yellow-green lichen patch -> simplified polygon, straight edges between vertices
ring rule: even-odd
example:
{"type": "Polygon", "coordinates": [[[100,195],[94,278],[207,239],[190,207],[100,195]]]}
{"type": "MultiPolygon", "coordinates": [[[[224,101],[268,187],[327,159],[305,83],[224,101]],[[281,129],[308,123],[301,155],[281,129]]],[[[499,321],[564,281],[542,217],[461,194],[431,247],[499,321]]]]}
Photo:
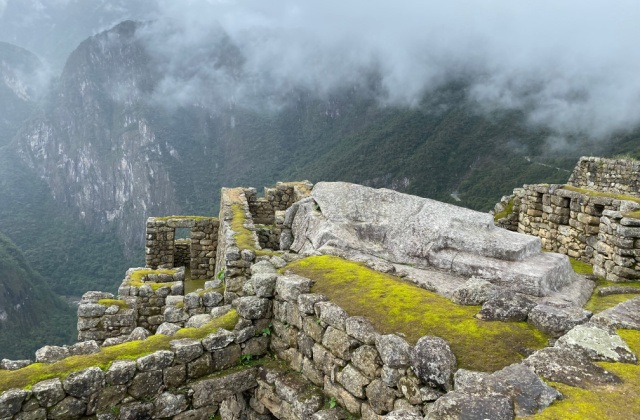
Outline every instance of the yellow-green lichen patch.
{"type": "Polygon", "coordinates": [[[256,249],[256,245],[251,233],[251,231],[244,226],[246,219],[243,205],[237,204],[232,204],[233,217],[231,227],[231,229],[236,233],[232,236],[236,239],[236,244],[240,250],[246,249],[253,250],[257,256],[268,255],[281,255],[281,253],[260,250],[256,249]]]}
{"type": "Polygon", "coordinates": [[[107,299],[102,299],[98,301],[98,304],[106,306],[110,306],[115,305],[119,307],[121,309],[129,309],[129,305],[124,301],[123,300],[107,299]]]}
{"type": "Polygon", "coordinates": [[[496,222],[502,218],[506,217],[511,214],[513,214],[514,199],[512,198],[508,203],[504,210],[500,212],[495,214],[494,219],[495,223],[496,222]]]}
{"type": "Polygon", "coordinates": [[[177,332],[174,336],[154,335],[143,341],[137,341],[104,348],[98,353],[89,355],[73,356],[52,364],[43,364],[37,363],[15,371],[6,371],[0,370],[0,393],[12,388],[26,388],[40,381],[56,377],[63,378],[73,372],[94,366],[104,369],[108,368],[113,361],[119,359],[135,359],[139,357],[156,351],[169,349],[171,341],[182,338],[192,338],[201,339],[220,328],[233,329],[238,320],[237,312],[233,311],[223,316],[215,319],[206,325],[197,329],[193,328],[183,329],[177,332]]]}
{"type": "Polygon", "coordinates": [[[343,308],[352,316],[363,316],[371,320],[379,331],[384,334],[399,332],[406,334],[408,341],[414,343],[421,337],[427,335],[439,336],[447,340],[458,359],[458,367],[483,371],[495,371],[522,359],[517,350],[525,347],[535,349],[544,347],[547,342],[547,336],[525,323],[485,322],[472,317],[480,310],[480,306],[459,306],[443,297],[405,282],[394,276],[372,270],[359,263],[348,261],[332,256],[317,256],[296,261],[288,264],[287,269],[316,281],[312,291],[328,295],[331,300],[343,308]]]}
{"type": "MultiPolygon", "coordinates": [[[[624,383],[616,386],[599,387],[591,390],[585,390],[568,386],[563,384],[554,383],[550,384],[563,394],[564,399],[555,403],[537,415],[526,418],[529,419],[547,419],[551,420],[564,419],[570,420],[635,419],[640,418],[640,366],[623,363],[597,363],[602,367],[620,377],[624,383]]],[[[619,335],[625,340],[634,353],[640,354],[640,331],[618,330],[619,335]]]]}
{"type": "Polygon", "coordinates": [[[606,192],[603,192],[586,189],[565,185],[561,188],[563,189],[578,192],[585,195],[592,197],[606,197],[621,200],[627,200],[636,202],[640,204],[640,198],[635,197],[626,195],[606,192]]]}

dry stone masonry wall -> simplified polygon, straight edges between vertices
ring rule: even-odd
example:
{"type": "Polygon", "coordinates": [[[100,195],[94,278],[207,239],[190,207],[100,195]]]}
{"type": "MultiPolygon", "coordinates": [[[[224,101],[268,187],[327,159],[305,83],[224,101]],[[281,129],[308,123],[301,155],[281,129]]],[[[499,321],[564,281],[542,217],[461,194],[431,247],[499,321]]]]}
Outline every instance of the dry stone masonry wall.
{"type": "Polygon", "coordinates": [[[215,261],[217,246],[219,222],[217,218],[193,217],[181,217],[176,216],[167,218],[148,218],[146,226],[146,236],[145,263],[147,267],[154,269],[169,269],[181,266],[185,263],[185,243],[175,242],[175,228],[190,228],[189,251],[189,257],[188,261],[191,272],[191,277],[195,279],[204,279],[214,277],[215,261]]]}
{"type": "MultiPolygon", "coordinates": [[[[588,322],[592,313],[577,307],[547,302],[535,303],[510,290],[500,298],[526,301],[529,318],[542,314],[532,325],[558,339],[554,347],[538,350],[522,361],[492,373],[458,370],[455,356],[444,338],[424,336],[413,345],[400,334],[380,334],[368,319],[350,315],[324,294],[312,293],[313,280],[286,271],[286,263],[302,257],[289,249],[308,255],[348,255],[346,250],[388,252],[390,262],[410,255],[390,241],[381,251],[379,238],[384,231],[404,233],[406,222],[420,228],[433,212],[396,221],[399,209],[435,210],[437,204],[397,193],[340,183],[319,183],[311,198],[306,184],[279,184],[264,200],[274,212],[270,222],[281,236],[260,240],[260,227],[255,227],[253,211],[265,222],[268,207],[258,207],[250,189],[223,189],[219,218],[150,218],[147,223],[147,267],[128,269],[116,301],[111,293],[87,292],[78,310],[79,343],[68,347],[46,346],[36,352],[36,363],[53,364],[71,357],[95,357],[109,348],[126,349],[129,342],[152,340],[151,335],[172,337],[163,348],[134,359],[114,360],[104,368],[90,367],[32,384],[30,390],[15,388],[0,393],[0,419],[76,419],[93,415],[100,420],[151,418],[248,420],[317,420],[356,417],[365,419],[514,418],[538,413],[563,396],[540,378],[559,383],[570,377],[580,387],[583,380],[606,386],[621,383],[618,377],[591,362],[604,360],[637,363],[637,358],[614,331],[588,322]],[[188,245],[191,272],[208,279],[200,289],[185,294],[185,266],[174,267],[188,245]],[[364,214],[348,214],[358,223],[360,242],[353,241],[351,228],[340,215],[353,206],[364,214]],[[191,228],[191,242],[175,244],[175,228],[191,228]],[[358,201],[369,202],[378,193],[389,199],[374,208],[356,205],[358,201]],[[593,350],[584,340],[585,335],[599,340],[593,350]],[[277,245],[287,251],[273,252],[262,249],[277,245]],[[337,199],[340,191],[351,191],[354,195],[337,199]],[[203,338],[182,337],[195,331],[203,338]],[[369,249],[365,240],[375,241],[376,247],[369,249]],[[227,326],[213,329],[212,322],[227,326]],[[615,352],[605,347],[614,342],[615,352]],[[375,227],[367,231],[367,220],[375,227]]],[[[640,224],[624,214],[635,207],[612,197],[606,200],[553,186],[524,186],[512,202],[520,224],[549,234],[543,239],[583,237],[584,248],[571,246],[571,240],[563,244],[567,252],[597,253],[598,268],[624,279],[629,273],[615,267],[635,269],[640,255],[635,251],[640,242],[640,224]],[[587,237],[599,238],[589,251],[587,237]],[[608,248],[599,245],[604,242],[617,244],[608,248]]],[[[477,214],[445,205],[455,224],[430,240],[437,244],[448,244],[448,248],[428,248],[435,253],[409,256],[438,266],[454,248],[465,264],[459,271],[477,267],[508,273],[519,272],[516,266],[547,261],[553,269],[531,278],[540,283],[531,291],[543,299],[550,290],[544,278],[554,276],[562,287],[566,257],[555,254],[540,255],[540,241],[510,232],[483,237],[470,248],[467,241],[477,214]],[[496,252],[495,237],[509,239],[496,252]]],[[[463,286],[473,295],[479,285],[494,292],[509,285],[472,278],[463,286]]],[[[19,370],[32,362],[3,360],[0,369],[19,370]]],[[[394,266],[371,253],[375,269],[388,273],[394,266]]],[[[495,230],[489,217],[478,224],[480,233],[495,230]]],[[[620,316],[604,314],[600,322],[610,327],[620,316]]]]}
{"type": "Polygon", "coordinates": [[[567,184],[571,186],[604,192],[640,197],[640,162],[636,161],[620,159],[610,159],[595,157],[582,157],[577,164],[572,173],[567,184]]]}
{"type": "Polygon", "coordinates": [[[544,249],[564,254],[594,266],[594,274],[610,281],[624,281],[640,278],[640,267],[635,255],[640,253],[637,232],[633,229],[639,225],[639,219],[634,214],[640,207],[638,187],[640,183],[639,162],[585,157],[579,161],[567,185],[528,185],[515,189],[513,195],[504,197],[492,213],[497,215],[495,225],[506,229],[540,237],[544,249]]]}

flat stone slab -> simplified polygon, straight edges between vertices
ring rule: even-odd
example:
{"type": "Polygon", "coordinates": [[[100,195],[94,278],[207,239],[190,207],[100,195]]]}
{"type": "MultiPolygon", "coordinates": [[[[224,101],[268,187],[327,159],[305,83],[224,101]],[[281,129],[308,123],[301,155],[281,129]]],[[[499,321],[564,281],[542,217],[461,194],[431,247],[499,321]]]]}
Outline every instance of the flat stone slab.
{"type": "Polygon", "coordinates": [[[605,287],[598,290],[598,296],[607,296],[617,294],[640,294],[640,287],[622,286],[608,286],[610,287],[605,287]]]}
{"type": "Polygon", "coordinates": [[[594,364],[585,356],[581,353],[561,348],[553,347],[547,347],[536,352],[523,361],[523,363],[533,369],[536,374],[550,381],[562,383],[571,386],[588,389],[594,386],[621,384],[622,382],[616,375],[594,364]]]}
{"type": "Polygon", "coordinates": [[[621,303],[611,308],[609,308],[593,316],[591,320],[594,323],[610,327],[616,329],[627,329],[640,330],[640,297],[636,297],[621,303]]]}
{"type": "MultiPolygon", "coordinates": [[[[321,182],[315,185],[312,194],[313,201],[296,203],[292,228],[294,240],[290,248],[296,252],[311,255],[339,250],[349,253],[363,253],[397,264],[435,267],[460,276],[475,276],[484,278],[504,288],[535,296],[547,296],[572,283],[576,277],[565,255],[541,252],[540,238],[512,232],[496,227],[490,215],[424,198],[408,195],[385,189],[375,189],[354,184],[321,182]]],[[[461,283],[447,290],[440,281],[434,281],[425,276],[408,274],[424,287],[448,297],[461,283]]]]}
{"type": "Polygon", "coordinates": [[[456,391],[468,394],[487,397],[493,394],[498,394],[513,400],[516,416],[528,416],[538,413],[556,401],[562,399],[562,395],[543,381],[528,367],[520,363],[517,363],[506,367],[499,371],[492,373],[470,371],[462,369],[457,372],[454,379],[456,391]]]}
{"type": "Polygon", "coordinates": [[[591,360],[596,361],[637,363],[637,357],[630,349],[626,343],[614,330],[594,324],[590,323],[576,326],[566,334],[558,339],[554,346],[583,353],[591,360]]]}

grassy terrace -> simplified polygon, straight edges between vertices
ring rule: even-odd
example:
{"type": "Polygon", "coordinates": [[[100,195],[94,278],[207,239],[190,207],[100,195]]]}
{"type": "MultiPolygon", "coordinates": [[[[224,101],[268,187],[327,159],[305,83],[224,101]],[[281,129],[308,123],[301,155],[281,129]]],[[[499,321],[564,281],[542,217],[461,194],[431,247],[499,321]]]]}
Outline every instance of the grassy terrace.
{"type": "Polygon", "coordinates": [[[331,300],[342,307],[351,315],[366,316],[381,333],[404,332],[409,342],[414,343],[421,337],[427,335],[440,336],[449,342],[461,368],[483,371],[494,371],[523,359],[517,350],[524,347],[536,349],[544,347],[547,342],[547,336],[525,323],[485,322],[472,317],[480,310],[480,306],[462,306],[451,303],[448,299],[403,281],[397,277],[372,270],[359,263],[348,261],[332,256],[318,256],[296,261],[288,265],[287,269],[316,281],[312,291],[330,296],[331,300]]]}
{"type": "MultiPolygon", "coordinates": [[[[602,362],[597,364],[620,377],[624,383],[617,386],[599,387],[589,390],[571,387],[563,384],[550,383],[554,387],[564,395],[564,399],[555,403],[537,415],[526,418],[555,420],[560,419],[572,420],[635,419],[640,418],[640,366],[621,363],[606,363],[602,362]]],[[[640,331],[624,330],[618,330],[619,335],[624,339],[635,354],[640,354],[640,331]]]]}
{"type": "Polygon", "coordinates": [[[100,353],[70,357],[53,364],[36,364],[14,371],[0,371],[0,393],[12,388],[29,388],[34,384],[40,381],[56,377],[63,378],[72,373],[89,367],[96,366],[106,370],[115,359],[134,359],[159,350],[170,350],[170,342],[182,338],[192,338],[201,339],[220,328],[232,330],[238,321],[238,314],[234,311],[223,316],[215,319],[208,324],[198,329],[191,328],[178,331],[174,336],[154,335],[143,341],[136,341],[110,347],[103,348],[100,353]]]}

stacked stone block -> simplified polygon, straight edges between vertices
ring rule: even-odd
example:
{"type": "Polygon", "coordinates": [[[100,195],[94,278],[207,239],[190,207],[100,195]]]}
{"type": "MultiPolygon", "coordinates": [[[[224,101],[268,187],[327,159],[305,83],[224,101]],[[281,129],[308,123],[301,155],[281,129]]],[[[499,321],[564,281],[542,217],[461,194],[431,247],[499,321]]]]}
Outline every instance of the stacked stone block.
{"type": "Polygon", "coordinates": [[[631,160],[613,159],[608,159],[596,157],[582,157],[576,166],[569,180],[568,185],[604,192],[608,192],[618,194],[630,195],[636,197],[640,197],[640,162],[631,160]]]}
{"type": "Polygon", "coordinates": [[[254,223],[269,225],[274,224],[276,211],[284,211],[297,201],[308,196],[313,186],[309,181],[286,183],[278,182],[275,188],[264,188],[264,198],[257,198],[257,192],[255,188],[251,188],[245,189],[245,193],[253,219],[254,223]]]}
{"type": "Polygon", "coordinates": [[[240,206],[244,219],[244,227],[250,232],[252,245],[257,249],[259,247],[252,217],[244,190],[240,188],[228,189],[222,188],[220,214],[220,224],[218,242],[216,271],[225,281],[225,302],[229,304],[239,297],[244,295],[243,288],[250,274],[250,268],[256,257],[255,251],[251,249],[240,249],[235,236],[237,232],[233,231],[232,226],[234,215],[234,206],[240,206]]]}
{"type": "MultiPolygon", "coordinates": [[[[370,322],[362,317],[352,317],[325,295],[310,293],[313,281],[295,274],[277,277],[271,347],[278,357],[286,361],[294,371],[302,372],[304,379],[322,389],[327,398],[334,398],[337,403],[353,415],[368,419],[374,419],[396,409],[410,409],[420,413],[445,392],[452,389],[452,380],[455,369],[455,357],[446,343],[439,353],[439,361],[448,360],[442,367],[442,376],[428,383],[413,372],[420,372],[412,363],[411,354],[419,351],[397,335],[380,335],[370,322]]],[[[284,407],[292,405],[281,398],[277,403],[284,407]]],[[[427,359],[420,358],[421,363],[430,363],[427,359]]]]}
{"type": "Polygon", "coordinates": [[[564,254],[587,263],[593,264],[594,252],[598,239],[600,217],[605,210],[619,210],[621,201],[610,197],[588,195],[562,188],[562,185],[542,185],[526,185],[517,191],[516,196],[520,202],[518,206],[518,232],[540,237],[544,249],[564,254]]]}
{"type": "Polygon", "coordinates": [[[594,274],[609,281],[622,282],[640,278],[640,219],[624,216],[622,212],[614,211],[605,211],[600,220],[599,240],[597,245],[594,266],[594,274]]]}
{"type": "Polygon", "coordinates": [[[201,218],[177,217],[167,218],[148,218],[147,223],[145,257],[146,266],[153,269],[168,269],[183,265],[183,244],[175,244],[175,228],[191,228],[189,244],[189,265],[191,269],[191,279],[197,279],[212,278],[214,275],[219,223],[217,218],[201,218]],[[176,261],[176,252],[181,252],[180,256],[176,261]]]}
{"type": "Polygon", "coordinates": [[[164,313],[166,305],[166,301],[169,296],[180,296],[184,295],[184,266],[174,270],[174,274],[150,274],[143,277],[141,286],[131,284],[131,276],[134,272],[146,269],[142,268],[132,269],[128,270],[125,278],[118,291],[120,299],[134,298],[136,302],[137,312],[137,326],[142,327],[154,333],[160,324],[164,323],[164,313]],[[162,283],[166,285],[159,287],[155,287],[158,283],[162,283]]]}
{"type": "Polygon", "coordinates": [[[501,201],[495,205],[494,209],[489,213],[495,216],[495,215],[504,211],[510,204],[512,205],[511,212],[495,221],[495,225],[504,229],[516,232],[518,229],[518,221],[521,198],[524,192],[523,188],[517,188],[512,195],[502,197],[501,201]]]}
{"type": "Polygon", "coordinates": [[[77,312],[78,316],[78,321],[77,325],[79,342],[94,341],[101,345],[107,339],[128,335],[138,326],[138,308],[136,298],[129,297],[123,300],[127,304],[128,308],[122,308],[117,305],[112,305],[108,306],[97,303],[101,300],[106,299],[114,299],[114,294],[103,292],[88,292],[83,295],[77,312]]]}
{"type": "Polygon", "coordinates": [[[37,383],[29,390],[14,388],[0,394],[0,415],[4,418],[39,419],[67,419],[93,417],[105,420],[145,418],[208,419],[221,414],[226,418],[232,418],[232,412],[237,412],[238,418],[265,420],[272,417],[260,415],[253,410],[249,403],[257,386],[257,368],[251,367],[237,370],[242,354],[240,345],[234,342],[237,333],[220,329],[201,340],[188,338],[171,341],[169,350],[160,350],[134,360],[115,360],[105,372],[97,366],[70,373],[67,377],[48,379],[37,383]],[[214,377],[197,380],[215,372],[225,372],[214,377]]]}

